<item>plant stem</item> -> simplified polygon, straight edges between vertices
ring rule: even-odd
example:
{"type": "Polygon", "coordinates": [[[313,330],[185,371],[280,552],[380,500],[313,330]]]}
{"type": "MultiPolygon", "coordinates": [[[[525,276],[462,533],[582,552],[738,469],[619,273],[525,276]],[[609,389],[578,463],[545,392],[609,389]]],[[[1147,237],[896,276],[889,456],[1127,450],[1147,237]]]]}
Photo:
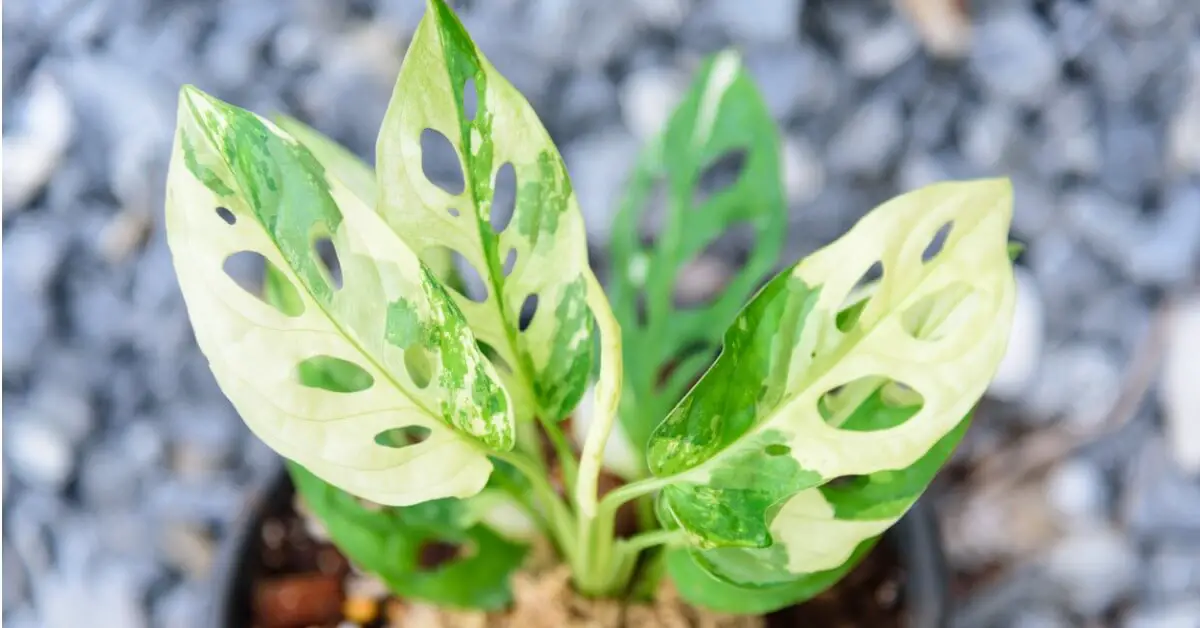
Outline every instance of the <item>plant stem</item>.
{"type": "Polygon", "coordinates": [[[648,548],[660,545],[672,545],[686,541],[686,534],[681,530],[668,530],[660,529],[639,534],[625,540],[619,541],[617,545],[618,551],[635,554],[648,548]]]}
{"type": "Polygon", "coordinates": [[[491,455],[510,464],[527,478],[538,500],[542,502],[549,524],[549,531],[558,541],[569,563],[574,563],[579,543],[573,515],[564,500],[553,490],[546,477],[530,457],[514,452],[495,452],[491,455]]]}
{"type": "Polygon", "coordinates": [[[601,371],[594,390],[595,407],[583,448],[578,479],[575,485],[575,501],[583,518],[590,519],[596,516],[597,491],[598,479],[607,442],[616,418],[623,380],[620,330],[602,288],[591,270],[586,273],[587,293],[587,302],[594,315],[601,333],[601,371]]]}
{"type": "Polygon", "coordinates": [[[559,423],[541,418],[539,414],[539,420],[555,450],[563,476],[563,487],[574,487],[578,476],[578,464],[573,449],[567,439],[559,423]]]}

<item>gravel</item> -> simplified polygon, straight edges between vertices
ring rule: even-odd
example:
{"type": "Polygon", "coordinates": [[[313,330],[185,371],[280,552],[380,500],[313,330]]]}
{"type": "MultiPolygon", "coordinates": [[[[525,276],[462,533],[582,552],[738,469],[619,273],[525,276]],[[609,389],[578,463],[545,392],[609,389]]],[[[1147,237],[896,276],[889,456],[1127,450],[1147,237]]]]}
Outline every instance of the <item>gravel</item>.
{"type": "MultiPolygon", "coordinates": [[[[1009,0],[971,9],[971,29],[939,34],[929,24],[959,25],[962,15],[935,12],[953,3],[902,2],[916,17],[895,12],[887,2],[763,1],[751,10],[724,0],[617,1],[598,8],[577,0],[469,2],[462,17],[496,67],[527,95],[561,145],[595,251],[601,253],[638,148],[658,131],[704,55],[729,45],[738,47],[784,134],[782,173],[791,210],[788,263],[833,240],[873,205],[905,189],[947,178],[1010,175],[1016,189],[1013,234],[1029,247],[1020,260],[1019,313],[1005,364],[988,394],[1005,412],[981,414],[968,440],[1001,446],[1010,432],[1059,431],[1085,446],[1051,463],[1036,482],[983,505],[952,534],[958,568],[992,557],[1038,557],[1042,577],[1008,589],[998,625],[1059,627],[1110,615],[1129,628],[1190,628],[1200,624],[1200,456],[1179,442],[1197,430],[1192,373],[1200,372],[1199,353],[1178,348],[1123,432],[1103,440],[1105,454],[1092,455],[1120,392],[1136,374],[1130,362],[1164,303],[1194,302],[1200,281],[1200,5],[1178,0],[1009,0]],[[927,37],[939,37],[936,59],[922,48],[927,37]]],[[[223,398],[193,340],[163,231],[163,187],[180,85],[188,82],[245,107],[298,116],[372,161],[375,138],[403,53],[423,10],[418,2],[295,3],[98,0],[83,3],[22,0],[5,7],[3,174],[4,620],[11,626],[181,626],[200,614],[214,553],[255,480],[272,467],[276,457],[246,429],[223,398]]],[[[1170,328],[1165,346],[1186,348],[1193,331],[1170,328]]]]}

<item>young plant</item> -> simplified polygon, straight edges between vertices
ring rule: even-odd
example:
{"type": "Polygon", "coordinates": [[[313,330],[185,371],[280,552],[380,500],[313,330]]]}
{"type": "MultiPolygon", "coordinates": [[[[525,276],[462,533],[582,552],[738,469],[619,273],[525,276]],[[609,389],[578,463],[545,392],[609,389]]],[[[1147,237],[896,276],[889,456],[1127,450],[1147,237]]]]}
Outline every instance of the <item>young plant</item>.
{"type": "Polygon", "coordinates": [[[782,247],[785,217],[777,130],[737,55],[726,51],[708,60],[661,135],[644,150],[614,227],[608,298],[589,266],[583,221],[562,158],[528,103],[486,60],[443,0],[432,0],[406,55],[378,140],[375,172],[344,149],[293,119],[270,121],[185,86],[168,184],[167,231],[176,269],[198,341],[222,389],[256,435],[287,459],[300,497],[351,561],[385,581],[397,595],[455,607],[502,608],[512,600],[508,582],[539,535],[553,544],[579,592],[589,596],[651,595],[667,576],[690,602],[722,611],[760,613],[798,603],[838,581],[918,498],[955,446],[1006,349],[1015,285],[1006,248],[1012,193],[1005,180],[942,183],[904,194],[874,209],[842,238],[770,277],[782,247]],[[757,245],[722,295],[698,308],[675,306],[671,292],[682,267],[719,236],[748,223],[757,245]],[[458,156],[464,185],[450,191],[431,182],[422,170],[421,136],[429,129],[448,141],[458,156]],[[239,253],[260,257],[267,268],[262,296],[242,289],[223,269],[239,253]],[[511,164],[518,186],[511,221],[502,226],[493,214],[497,172],[511,164]],[[699,189],[707,171],[731,152],[744,161],[735,183],[717,191],[699,189]],[[656,181],[666,188],[666,206],[655,242],[643,242],[644,209],[656,181]],[[435,569],[421,566],[422,550],[434,543],[469,547],[435,569]],[[465,294],[451,254],[473,267],[487,289],[482,298],[465,294]],[[639,532],[617,539],[613,525],[619,507],[637,502],[639,532]],[[600,496],[597,481],[605,466],[625,483],[600,496]],[[580,439],[563,426],[573,414],[580,439]]]}

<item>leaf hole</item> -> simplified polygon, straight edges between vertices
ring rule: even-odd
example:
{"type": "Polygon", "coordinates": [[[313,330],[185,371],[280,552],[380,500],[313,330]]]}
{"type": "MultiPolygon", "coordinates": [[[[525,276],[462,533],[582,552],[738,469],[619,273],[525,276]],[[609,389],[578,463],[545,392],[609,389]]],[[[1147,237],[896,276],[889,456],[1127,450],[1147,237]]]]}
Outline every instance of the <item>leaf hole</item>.
{"type": "Polygon", "coordinates": [[[928,263],[941,252],[950,233],[953,227],[953,221],[949,221],[940,227],[931,240],[922,254],[922,262],[928,263]]]}
{"type": "Polygon", "coordinates": [[[769,456],[775,457],[788,455],[791,451],[791,446],[776,443],[768,445],[764,448],[764,452],[769,456]]]}
{"type": "Polygon", "coordinates": [[[964,282],[955,282],[923,297],[904,311],[901,317],[901,326],[909,334],[918,340],[938,341],[965,325],[976,312],[979,305],[979,296],[972,287],[964,282]]]}
{"type": "Polygon", "coordinates": [[[708,200],[736,184],[745,167],[748,153],[744,147],[725,152],[709,163],[702,171],[695,184],[692,205],[692,209],[698,209],[708,200]]]}
{"type": "Polygon", "coordinates": [[[472,78],[468,78],[464,85],[462,95],[464,116],[469,120],[475,120],[477,116],[479,96],[476,81],[472,78]]]}
{"type": "Polygon", "coordinates": [[[836,387],[823,394],[818,401],[818,410],[827,424],[845,430],[866,432],[888,429],[902,424],[917,413],[924,404],[924,396],[907,384],[884,376],[865,376],[836,387]]]}
{"type": "Polygon", "coordinates": [[[486,302],[488,295],[488,289],[486,283],[474,265],[456,250],[450,249],[453,266],[462,282],[462,286],[452,285],[450,287],[468,300],[478,303],[486,302]]]}
{"type": "Polygon", "coordinates": [[[875,261],[862,275],[851,290],[847,300],[848,304],[837,314],[835,323],[838,330],[844,333],[848,332],[856,326],[869,301],[870,296],[878,282],[882,280],[884,269],[882,261],[875,261]]]}
{"type": "Polygon", "coordinates": [[[454,207],[449,207],[447,210],[448,214],[456,218],[460,216],[460,213],[458,209],[454,207]]]}
{"type": "Polygon", "coordinates": [[[364,391],[372,387],[375,381],[372,375],[356,363],[328,355],[316,355],[301,361],[296,366],[297,379],[301,385],[337,393],[352,393],[364,391]]]}
{"type": "Polygon", "coordinates": [[[430,437],[431,431],[428,427],[417,425],[410,425],[401,427],[387,429],[377,434],[374,438],[375,443],[381,446],[398,449],[422,443],[430,437]]]}
{"type": "Polygon", "coordinates": [[[510,163],[505,163],[498,170],[493,183],[493,196],[489,216],[489,222],[494,233],[499,234],[503,232],[510,222],[514,214],[517,189],[514,166],[510,163]]]}
{"type": "Polygon", "coordinates": [[[654,182],[645,200],[638,224],[638,230],[639,240],[644,247],[652,247],[666,225],[668,213],[668,184],[666,178],[659,176],[654,182]]]}
{"type": "Polygon", "coordinates": [[[434,571],[446,564],[452,562],[464,554],[464,545],[435,540],[429,540],[421,543],[418,549],[418,565],[421,571],[434,571]]]}
{"type": "Polygon", "coordinates": [[[519,330],[523,332],[530,326],[537,312],[539,299],[537,293],[532,293],[526,297],[521,306],[519,313],[519,330]]]}
{"type": "Polygon", "coordinates": [[[305,310],[296,287],[291,281],[286,279],[278,269],[260,253],[253,251],[240,251],[227,256],[222,264],[222,269],[229,278],[245,291],[282,314],[291,317],[300,316],[305,310]],[[277,296],[278,303],[273,303],[265,297],[261,280],[268,268],[279,278],[274,288],[280,292],[277,296]]]}
{"type": "Polygon", "coordinates": [[[340,290],[343,285],[343,278],[340,260],[335,246],[329,236],[320,236],[314,242],[314,250],[325,272],[326,279],[334,290],[340,290]]]}
{"type": "Polygon", "coordinates": [[[507,254],[502,268],[502,272],[505,277],[510,276],[516,264],[518,254],[516,248],[511,248],[507,254]]]}
{"type": "Polygon", "coordinates": [[[680,309],[693,309],[709,305],[721,295],[735,274],[735,269],[745,263],[748,250],[752,250],[756,238],[753,225],[744,220],[729,225],[699,253],[680,268],[676,275],[673,290],[673,301],[680,309]]]}
{"type": "Polygon", "coordinates": [[[431,381],[434,369],[429,350],[419,344],[411,344],[404,351],[404,365],[411,381],[418,389],[425,389],[431,381]]]}
{"type": "Polygon", "coordinates": [[[441,132],[428,128],[423,130],[420,137],[422,161],[422,170],[428,180],[449,194],[456,195],[462,194],[465,188],[465,182],[460,161],[456,150],[448,138],[441,132]]]}
{"type": "Polygon", "coordinates": [[[225,207],[217,207],[216,210],[217,215],[228,225],[234,225],[236,222],[236,216],[232,212],[232,211],[225,207]]]}

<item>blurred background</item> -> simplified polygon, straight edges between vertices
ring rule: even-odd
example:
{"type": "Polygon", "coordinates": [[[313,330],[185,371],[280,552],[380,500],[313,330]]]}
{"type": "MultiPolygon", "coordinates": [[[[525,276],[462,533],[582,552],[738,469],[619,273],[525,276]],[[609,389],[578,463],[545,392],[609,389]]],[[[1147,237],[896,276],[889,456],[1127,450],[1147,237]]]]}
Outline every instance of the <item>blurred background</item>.
{"type": "MultiPolygon", "coordinates": [[[[1017,194],[1012,237],[1028,247],[1019,260],[1020,304],[1009,355],[953,464],[933,487],[952,564],[959,626],[1187,628],[1200,627],[1200,47],[1200,3],[1193,0],[605,0],[476,0],[453,3],[485,54],[531,101],[564,153],[590,232],[595,263],[602,266],[608,227],[635,152],[665,119],[702,56],[733,44],[741,50],[785,136],[786,189],[792,213],[786,263],[832,241],[878,201],[936,180],[991,175],[1012,176],[1017,194]]],[[[3,619],[11,627],[187,627],[205,611],[204,587],[217,549],[254,485],[276,461],[232,413],[194,343],[162,230],[163,192],[178,89],[185,82],[259,113],[289,112],[368,158],[407,43],[425,8],[421,0],[9,0],[3,10],[3,619]]],[[[707,290],[727,275],[735,255],[691,267],[683,280],[707,290]]]]}

